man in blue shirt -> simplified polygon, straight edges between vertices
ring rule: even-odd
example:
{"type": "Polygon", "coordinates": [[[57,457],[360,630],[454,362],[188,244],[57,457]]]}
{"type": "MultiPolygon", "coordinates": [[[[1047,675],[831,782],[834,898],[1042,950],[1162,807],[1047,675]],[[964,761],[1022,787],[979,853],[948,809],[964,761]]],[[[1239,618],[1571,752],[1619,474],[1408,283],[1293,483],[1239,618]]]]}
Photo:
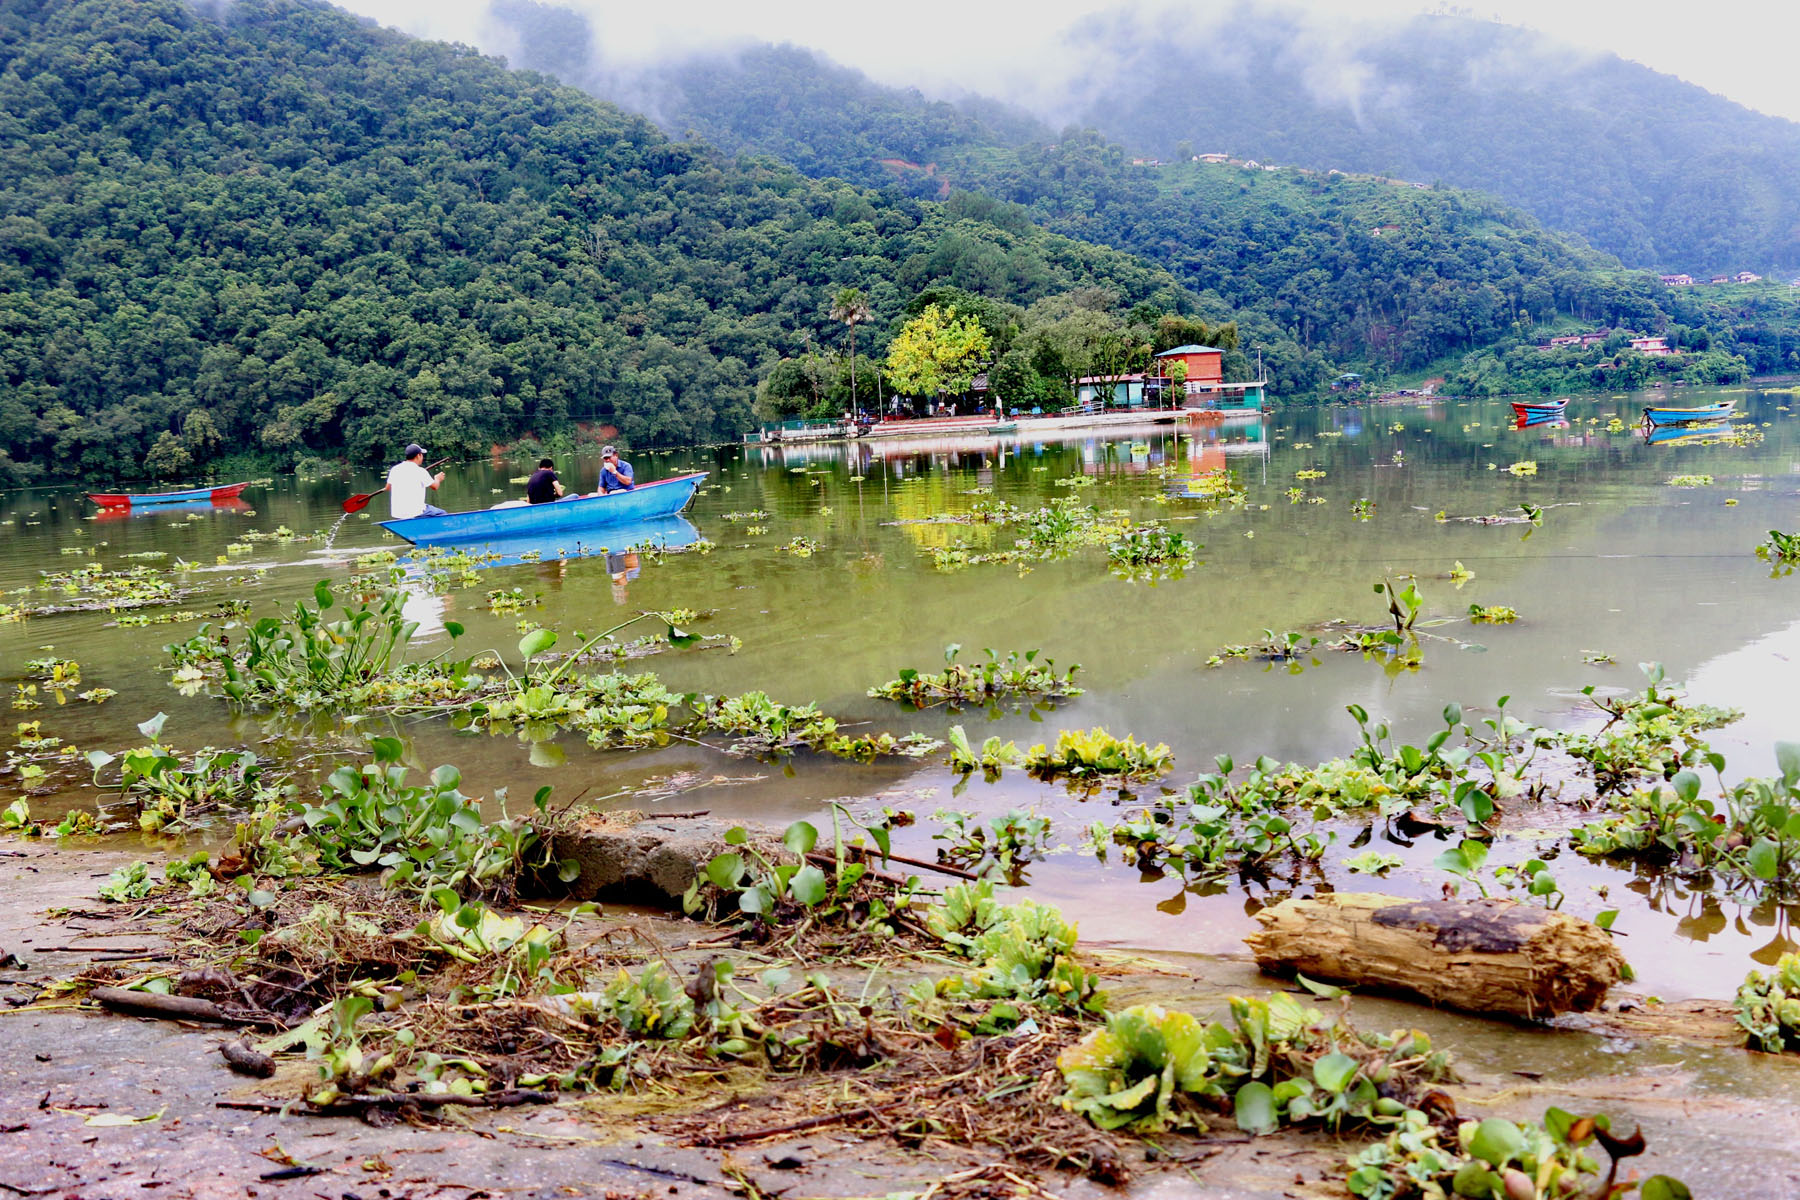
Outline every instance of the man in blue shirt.
{"type": "Polygon", "coordinates": [[[615,491],[630,490],[634,487],[634,474],[631,465],[619,458],[615,447],[608,445],[603,450],[599,480],[601,493],[610,493],[615,491]]]}

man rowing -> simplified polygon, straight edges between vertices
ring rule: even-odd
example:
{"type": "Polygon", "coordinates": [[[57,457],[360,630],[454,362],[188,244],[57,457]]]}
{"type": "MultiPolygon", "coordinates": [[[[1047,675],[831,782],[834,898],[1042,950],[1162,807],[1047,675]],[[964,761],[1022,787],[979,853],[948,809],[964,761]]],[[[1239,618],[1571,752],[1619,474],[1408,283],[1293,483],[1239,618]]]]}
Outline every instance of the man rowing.
{"type": "Polygon", "coordinates": [[[396,520],[418,517],[441,517],[447,515],[446,511],[428,502],[427,493],[439,488],[445,477],[442,471],[432,474],[424,466],[426,451],[420,444],[412,443],[406,447],[402,460],[391,467],[387,475],[386,488],[389,494],[390,519],[396,520]]]}

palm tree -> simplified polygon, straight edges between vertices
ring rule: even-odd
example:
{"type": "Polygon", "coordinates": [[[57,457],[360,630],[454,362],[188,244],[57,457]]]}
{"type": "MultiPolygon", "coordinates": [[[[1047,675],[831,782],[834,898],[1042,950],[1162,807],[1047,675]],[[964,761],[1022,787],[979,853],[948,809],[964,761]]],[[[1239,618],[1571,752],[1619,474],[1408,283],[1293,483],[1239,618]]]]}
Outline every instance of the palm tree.
{"type": "Polygon", "coordinates": [[[852,401],[851,410],[853,414],[860,411],[857,405],[856,362],[854,332],[856,325],[868,321],[872,314],[866,295],[859,288],[845,287],[836,294],[829,315],[831,321],[844,323],[847,327],[852,375],[852,401]]]}

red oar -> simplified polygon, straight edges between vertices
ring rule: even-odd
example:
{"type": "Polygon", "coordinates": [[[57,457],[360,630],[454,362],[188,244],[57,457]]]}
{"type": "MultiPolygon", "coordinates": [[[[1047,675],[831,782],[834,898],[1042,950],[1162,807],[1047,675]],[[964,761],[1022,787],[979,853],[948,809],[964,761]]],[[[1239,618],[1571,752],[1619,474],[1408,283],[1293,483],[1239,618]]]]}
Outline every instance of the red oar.
{"type": "MultiPolygon", "coordinates": [[[[345,500],[342,505],[343,511],[347,514],[353,514],[365,508],[373,497],[388,490],[385,485],[384,488],[372,493],[354,495],[345,500]]],[[[448,457],[431,464],[424,469],[430,472],[448,462],[448,457]]]]}

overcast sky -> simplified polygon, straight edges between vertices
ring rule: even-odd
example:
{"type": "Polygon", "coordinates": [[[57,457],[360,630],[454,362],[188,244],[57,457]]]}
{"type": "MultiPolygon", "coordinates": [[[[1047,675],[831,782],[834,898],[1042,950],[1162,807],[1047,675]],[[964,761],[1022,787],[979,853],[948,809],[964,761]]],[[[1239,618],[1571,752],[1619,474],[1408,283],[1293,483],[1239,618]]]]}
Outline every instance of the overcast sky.
{"type": "MultiPolygon", "coordinates": [[[[823,0],[677,0],[673,4],[620,0],[547,0],[588,14],[613,59],[643,60],[736,40],[788,41],[817,49],[886,83],[918,86],[927,91],[968,90],[1028,98],[1044,97],[1046,46],[1081,17],[1110,7],[1092,0],[919,0],[857,4],[823,0]]],[[[1284,7],[1308,9],[1325,30],[1361,19],[1384,19],[1437,10],[1534,28],[1584,48],[1614,52],[1771,114],[1800,121],[1800,5],[1791,0],[1496,0],[1450,6],[1429,0],[1284,0],[1284,7]]],[[[487,0],[336,0],[346,7],[411,33],[463,41],[503,54],[484,18],[487,0]]],[[[1165,0],[1149,0],[1143,7],[1190,7],[1165,0]]]]}

